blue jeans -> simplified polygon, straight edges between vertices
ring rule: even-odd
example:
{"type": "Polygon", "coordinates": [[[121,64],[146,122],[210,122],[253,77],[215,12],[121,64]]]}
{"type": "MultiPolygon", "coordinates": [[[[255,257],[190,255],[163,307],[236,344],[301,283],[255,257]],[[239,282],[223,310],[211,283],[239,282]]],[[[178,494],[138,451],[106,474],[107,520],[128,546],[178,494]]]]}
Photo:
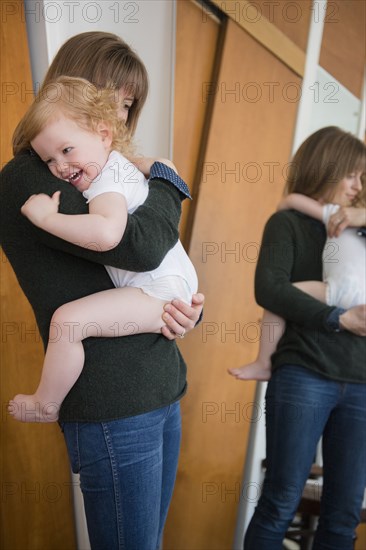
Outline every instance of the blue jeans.
{"type": "Polygon", "coordinates": [[[281,550],[284,536],[295,513],[314,458],[318,441],[323,434],[323,457],[324,475],[323,496],[318,528],[314,539],[313,550],[353,550],[354,531],[359,522],[366,479],[366,384],[341,383],[330,380],[299,366],[285,365],[274,372],[267,388],[266,403],[267,468],[261,496],[245,537],[244,550],[281,550]]]}
{"type": "Polygon", "coordinates": [[[132,417],[102,423],[87,423],[69,422],[62,425],[73,473],[79,473],[91,546],[93,550],[156,550],[159,546],[175,482],[181,435],[180,403],[132,417]]]}

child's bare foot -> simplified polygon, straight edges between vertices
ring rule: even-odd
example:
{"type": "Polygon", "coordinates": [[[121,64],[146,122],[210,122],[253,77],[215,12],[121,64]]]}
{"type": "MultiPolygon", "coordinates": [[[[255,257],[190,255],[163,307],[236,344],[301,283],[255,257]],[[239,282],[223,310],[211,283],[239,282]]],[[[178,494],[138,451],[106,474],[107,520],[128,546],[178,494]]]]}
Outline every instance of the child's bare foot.
{"type": "Polygon", "coordinates": [[[13,400],[9,401],[8,412],[17,420],[24,422],[36,422],[45,423],[54,422],[58,420],[59,407],[57,403],[47,402],[49,403],[42,403],[36,395],[37,394],[29,395],[17,394],[13,400]]]}
{"type": "Polygon", "coordinates": [[[229,374],[241,380],[253,380],[266,381],[270,379],[271,375],[271,369],[270,364],[267,365],[257,360],[258,361],[245,365],[241,367],[237,368],[228,369],[229,374]]]}

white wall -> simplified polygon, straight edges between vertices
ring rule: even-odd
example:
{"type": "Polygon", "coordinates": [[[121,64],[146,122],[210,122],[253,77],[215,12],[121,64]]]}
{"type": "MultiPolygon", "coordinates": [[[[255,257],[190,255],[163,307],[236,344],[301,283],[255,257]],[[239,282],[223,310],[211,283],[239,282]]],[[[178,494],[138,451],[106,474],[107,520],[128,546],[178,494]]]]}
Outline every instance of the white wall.
{"type": "Polygon", "coordinates": [[[51,61],[59,48],[69,37],[85,31],[105,31],[115,33],[131,45],[145,63],[150,79],[150,93],[137,129],[136,138],[138,151],[149,156],[171,156],[173,77],[173,72],[175,49],[175,0],[101,0],[97,1],[81,0],[24,0],[34,87],[39,86],[51,61]]]}

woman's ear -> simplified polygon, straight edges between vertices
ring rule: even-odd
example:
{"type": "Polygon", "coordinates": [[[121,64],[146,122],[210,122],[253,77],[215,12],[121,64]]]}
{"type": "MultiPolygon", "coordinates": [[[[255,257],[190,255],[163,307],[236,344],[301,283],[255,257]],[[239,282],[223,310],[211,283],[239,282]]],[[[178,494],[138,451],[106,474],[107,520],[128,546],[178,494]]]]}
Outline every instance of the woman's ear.
{"type": "Polygon", "coordinates": [[[106,149],[110,149],[113,140],[112,137],[112,132],[110,128],[103,122],[99,122],[97,128],[97,132],[101,137],[103,142],[106,149]]]}

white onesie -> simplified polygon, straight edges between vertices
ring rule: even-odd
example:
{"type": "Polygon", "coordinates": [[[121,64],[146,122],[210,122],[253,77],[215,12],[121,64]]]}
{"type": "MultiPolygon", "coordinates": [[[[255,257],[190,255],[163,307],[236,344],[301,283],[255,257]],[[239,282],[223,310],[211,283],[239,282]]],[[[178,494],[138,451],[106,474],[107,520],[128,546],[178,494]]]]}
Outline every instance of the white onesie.
{"type": "MultiPolygon", "coordinates": [[[[323,281],[327,284],[326,297],[327,304],[345,308],[345,309],[366,303],[366,239],[357,234],[357,228],[347,227],[338,238],[328,238],[323,251],[323,281]]],[[[323,206],[323,222],[327,226],[331,215],[335,213],[339,209],[339,205],[328,204],[323,206]]]]}
{"type": "MultiPolygon", "coordinates": [[[[115,268],[110,266],[105,266],[115,286],[120,287],[128,286],[140,288],[147,294],[154,297],[169,301],[175,298],[179,298],[190,304],[192,295],[197,292],[198,282],[195,269],[180,241],[167,253],[159,267],[152,271],[139,273],[115,268]]],[[[149,191],[148,182],[142,173],[130,162],[118,152],[112,151],[106,164],[100,174],[83,193],[88,202],[101,194],[108,192],[116,192],[121,194],[125,197],[129,214],[133,213],[146,199],[149,191]]]]}

